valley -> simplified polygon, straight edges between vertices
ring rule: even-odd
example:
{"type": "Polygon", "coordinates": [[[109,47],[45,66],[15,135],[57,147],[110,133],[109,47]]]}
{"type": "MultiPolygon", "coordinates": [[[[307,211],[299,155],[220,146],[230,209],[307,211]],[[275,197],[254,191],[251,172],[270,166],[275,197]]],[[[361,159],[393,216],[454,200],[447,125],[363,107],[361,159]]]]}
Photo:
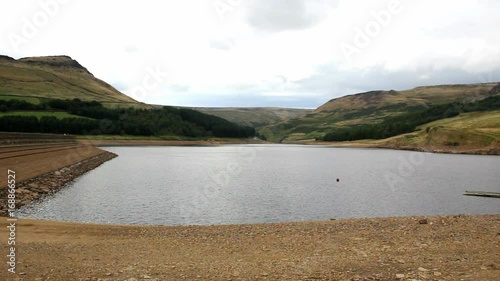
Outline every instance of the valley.
{"type": "MultiPolygon", "coordinates": [[[[84,128],[94,128],[104,115],[84,113],[74,106],[76,100],[81,101],[82,106],[100,105],[111,110],[122,109],[113,113],[129,117],[127,123],[117,118],[111,131],[97,130],[102,133],[114,135],[106,138],[126,140],[137,134],[133,139],[184,139],[192,137],[199,139],[214,139],[212,125],[208,125],[194,111],[224,119],[239,126],[255,129],[256,137],[272,143],[291,143],[316,144],[334,141],[334,145],[351,146],[368,146],[401,149],[480,153],[496,153],[499,140],[498,132],[500,125],[498,118],[500,83],[422,86],[406,90],[377,90],[334,98],[314,109],[279,108],[275,107],[169,107],[168,114],[180,114],[180,118],[194,123],[181,130],[170,127],[163,129],[141,117],[131,120],[129,116],[145,115],[132,110],[166,110],[163,105],[148,105],[134,100],[94,76],[78,62],[67,56],[35,57],[16,60],[5,56],[0,56],[0,117],[16,118],[33,116],[46,123],[52,116],[63,122],[65,118],[87,118],[87,121],[78,121],[84,128]],[[406,122],[407,118],[417,119],[412,123],[406,122]],[[186,110],[195,110],[188,114],[186,110]],[[473,108],[479,104],[481,108],[473,108]]],[[[249,136],[248,133],[224,133],[220,131],[219,135],[249,136]]],[[[92,111],[104,111],[93,107],[92,111]]],[[[168,126],[164,121],[160,126],[168,126]]]]}

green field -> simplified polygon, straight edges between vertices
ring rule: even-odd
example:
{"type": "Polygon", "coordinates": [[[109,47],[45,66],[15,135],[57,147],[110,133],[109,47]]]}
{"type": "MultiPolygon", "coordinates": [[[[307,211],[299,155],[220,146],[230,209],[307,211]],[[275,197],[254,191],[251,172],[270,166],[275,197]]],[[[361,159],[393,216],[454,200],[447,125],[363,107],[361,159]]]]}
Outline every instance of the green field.
{"type": "Polygon", "coordinates": [[[484,112],[477,112],[463,113],[458,116],[439,120],[419,126],[417,132],[405,134],[384,140],[374,142],[389,144],[389,146],[427,147],[431,146],[442,147],[480,147],[497,146],[500,142],[500,111],[486,111],[484,112]]]}
{"type": "Polygon", "coordinates": [[[14,96],[16,95],[0,95],[0,100],[21,100],[37,105],[41,103],[41,99],[36,97],[14,96]]]}
{"type": "Polygon", "coordinates": [[[38,118],[39,119],[44,116],[53,116],[59,119],[68,118],[72,118],[70,117],[77,118],[84,118],[89,119],[89,118],[76,115],[70,114],[66,112],[51,112],[31,111],[15,111],[11,112],[0,112],[0,117],[5,116],[33,116],[38,118]]]}

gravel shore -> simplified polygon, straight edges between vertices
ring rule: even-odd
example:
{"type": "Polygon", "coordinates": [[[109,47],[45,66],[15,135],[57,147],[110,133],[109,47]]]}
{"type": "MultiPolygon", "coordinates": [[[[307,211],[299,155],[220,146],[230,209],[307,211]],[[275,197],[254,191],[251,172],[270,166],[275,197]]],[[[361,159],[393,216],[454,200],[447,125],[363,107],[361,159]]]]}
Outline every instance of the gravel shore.
{"type": "MultiPolygon", "coordinates": [[[[413,217],[366,219],[347,219],[331,221],[244,225],[208,226],[125,226],[65,223],[22,219],[17,222],[17,262],[16,274],[8,273],[6,267],[0,271],[0,280],[237,280],[480,280],[491,281],[500,280],[500,215],[459,215],[453,216],[413,217]]],[[[7,237],[6,218],[0,218],[0,232],[3,242],[7,237]]]]}

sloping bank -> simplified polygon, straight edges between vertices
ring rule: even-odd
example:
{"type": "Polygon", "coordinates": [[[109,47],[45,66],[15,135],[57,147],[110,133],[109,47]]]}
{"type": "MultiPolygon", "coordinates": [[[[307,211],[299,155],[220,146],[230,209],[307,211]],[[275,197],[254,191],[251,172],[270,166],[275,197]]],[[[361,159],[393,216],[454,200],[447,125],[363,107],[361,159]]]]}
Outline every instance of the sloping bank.
{"type": "MultiPolygon", "coordinates": [[[[116,157],[116,154],[93,147],[77,145],[73,147],[55,149],[51,148],[54,152],[27,155],[4,160],[5,167],[16,171],[16,177],[20,178],[16,184],[16,209],[44,196],[55,193],[63,188],[68,183],[85,173],[116,157]],[[83,149],[86,153],[80,153],[83,149]]],[[[7,198],[7,193],[6,184],[4,181],[0,190],[0,198],[7,198]]],[[[7,215],[8,206],[5,204],[0,204],[0,215],[7,215]]]]}

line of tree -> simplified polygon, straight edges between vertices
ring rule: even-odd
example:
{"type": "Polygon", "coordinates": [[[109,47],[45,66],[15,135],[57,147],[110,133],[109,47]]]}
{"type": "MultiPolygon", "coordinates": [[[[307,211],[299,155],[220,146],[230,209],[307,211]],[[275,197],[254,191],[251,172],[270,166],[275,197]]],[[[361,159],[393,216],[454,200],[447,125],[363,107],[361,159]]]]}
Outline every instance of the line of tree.
{"type": "Polygon", "coordinates": [[[457,102],[432,106],[424,110],[420,111],[387,118],[379,124],[367,124],[349,127],[338,128],[318,140],[327,141],[349,141],[365,139],[382,139],[398,135],[415,131],[417,126],[421,125],[441,119],[457,116],[461,113],[477,111],[496,110],[500,109],[500,95],[496,95],[476,102],[463,103],[457,102]]]}
{"type": "Polygon", "coordinates": [[[40,105],[36,105],[23,100],[13,99],[9,100],[0,100],[0,112],[6,112],[12,110],[40,110],[44,107],[40,105]]]}
{"type": "Polygon", "coordinates": [[[9,103],[9,110],[31,110],[39,108],[62,111],[84,117],[82,118],[65,118],[59,119],[53,116],[44,116],[39,119],[33,116],[15,116],[7,115],[0,118],[0,131],[81,134],[119,134],[149,136],[171,135],[193,137],[213,137],[244,138],[253,137],[256,133],[254,128],[247,126],[241,126],[228,121],[222,118],[189,109],[182,109],[166,106],[160,109],[137,109],[131,108],[113,109],[105,108],[101,103],[94,101],[89,102],[74,99],[72,100],[49,100],[44,102],[43,106],[37,105],[30,107],[26,105],[26,100],[19,103],[9,103]]]}

